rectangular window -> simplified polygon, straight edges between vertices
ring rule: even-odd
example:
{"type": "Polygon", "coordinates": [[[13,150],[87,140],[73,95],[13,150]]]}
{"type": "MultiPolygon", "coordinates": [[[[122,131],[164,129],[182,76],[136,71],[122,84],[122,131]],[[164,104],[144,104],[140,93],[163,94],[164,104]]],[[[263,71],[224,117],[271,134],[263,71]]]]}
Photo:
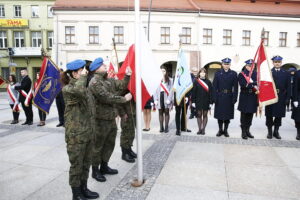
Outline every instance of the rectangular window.
{"type": "Polygon", "coordinates": [[[3,67],[1,68],[2,70],[1,69],[2,73],[1,75],[4,79],[8,80],[9,76],[9,68],[7,67],[3,67]]]}
{"type": "Polygon", "coordinates": [[[21,17],[21,5],[15,5],[14,8],[14,17],[21,17]]]}
{"type": "Polygon", "coordinates": [[[161,27],[161,44],[170,44],[170,27],[161,27]]]}
{"type": "Polygon", "coordinates": [[[207,28],[203,29],[203,44],[212,44],[212,29],[205,29],[207,28]]]}
{"type": "Polygon", "coordinates": [[[54,17],[53,16],[52,6],[47,6],[48,13],[48,17],[50,18],[54,17]]]}
{"type": "Polygon", "coordinates": [[[251,44],[251,31],[247,30],[243,30],[242,43],[243,46],[250,46],[251,44]]]}
{"type": "Polygon", "coordinates": [[[269,31],[265,31],[264,34],[264,46],[269,46],[269,31]]]}
{"type": "Polygon", "coordinates": [[[7,38],[6,31],[0,31],[0,48],[7,48],[7,38]]]}
{"type": "Polygon", "coordinates": [[[40,47],[41,45],[42,38],[41,33],[42,32],[31,32],[32,43],[32,47],[40,47]]]}
{"type": "Polygon", "coordinates": [[[115,43],[118,44],[124,44],[124,27],[122,26],[115,26],[114,29],[114,35],[115,43]]]}
{"type": "Polygon", "coordinates": [[[182,29],[181,40],[182,44],[191,44],[191,28],[183,27],[182,29]]]}
{"type": "Polygon", "coordinates": [[[75,27],[73,26],[66,26],[65,29],[65,43],[68,44],[75,44],[75,27]]]}
{"type": "Polygon", "coordinates": [[[0,5],[0,17],[5,17],[5,12],[4,5],[0,5]]]}
{"type": "Polygon", "coordinates": [[[297,35],[297,47],[300,47],[300,32],[298,32],[297,35]]]}
{"type": "Polygon", "coordinates": [[[223,45],[231,45],[232,43],[232,30],[226,29],[224,29],[223,32],[223,45]]]}
{"type": "Polygon", "coordinates": [[[99,44],[99,27],[97,26],[89,26],[89,43],[92,44],[99,44]]]}
{"type": "Polygon", "coordinates": [[[19,31],[15,31],[17,32],[14,32],[14,37],[15,47],[23,47],[25,46],[24,37],[24,32],[19,31]]]}
{"type": "Polygon", "coordinates": [[[32,19],[33,18],[38,18],[39,16],[39,6],[31,6],[32,19]]]}
{"type": "Polygon", "coordinates": [[[53,46],[53,41],[54,43],[53,38],[54,38],[53,31],[48,31],[47,36],[48,34],[48,48],[52,48],[53,46]]]}
{"type": "Polygon", "coordinates": [[[280,32],[279,37],[279,47],[286,47],[287,45],[287,32],[280,32]]]}

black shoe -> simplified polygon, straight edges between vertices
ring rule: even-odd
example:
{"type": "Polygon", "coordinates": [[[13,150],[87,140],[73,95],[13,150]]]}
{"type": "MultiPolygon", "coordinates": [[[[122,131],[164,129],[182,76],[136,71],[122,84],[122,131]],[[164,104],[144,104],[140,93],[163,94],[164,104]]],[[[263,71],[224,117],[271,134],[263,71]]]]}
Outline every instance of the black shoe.
{"type": "Polygon", "coordinates": [[[250,133],[249,128],[248,126],[246,129],[246,133],[247,137],[253,139],[255,137],[250,133]]]}
{"type": "Polygon", "coordinates": [[[145,129],[141,129],[146,132],[151,130],[150,129],[149,127],[149,129],[143,128],[145,129]]]}
{"type": "Polygon", "coordinates": [[[275,126],[274,130],[273,135],[276,139],[281,139],[281,137],[278,131],[279,131],[279,126],[275,126]]]}
{"type": "Polygon", "coordinates": [[[96,181],[101,182],[105,182],[106,180],[105,176],[102,175],[99,170],[97,166],[92,166],[92,179],[93,177],[96,181]]]}
{"type": "Polygon", "coordinates": [[[34,123],[32,121],[27,123],[28,125],[32,125],[34,123]]]}
{"type": "Polygon", "coordinates": [[[272,139],[272,127],[268,127],[268,132],[267,139],[272,139]]]}
{"type": "Polygon", "coordinates": [[[118,174],[118,170],[114,169],[113,169],[109,167],[107,162],[102,162],[100,169],[100,173],[104,175],[104,174],[115,175],[113,174],[118,174]]]}
{"type": "Polygon", "coordinates": [[[181,135],[181,132],[178,130],[176,130],[176,135],[179,136],[181,135]]]}
{"type": "Polygon", "coordinates": [[[79,187],[72,187],[72,190],[73,196],[72,200],[87,200],[87,198],[83,196],[82,191],[81,193],[81,188],[79,187]]]}
{"type": "Polygon", "coordinates": [[[64,126],[64,123],[60,123],[55,126],[58,127],[64,126]]]}
{"type": "Polygon", "coordinates": [[[229,135],[227,131],[228,130],[224,130],[224,135],[225,137],[229,137],[229,135]]]}
{"type": "Polygon", "coordinates": [[[217,134],[215,135],[218,137],[222,136],[223,132],[224,131],[219,130],[217,134]]]}
{"type": "Polygon", "coordinates": [[[197,135],[201,135],[202,134],[202,130],[199,130],[197,133],[197,135]]]}
{"type": "Polygon", "coordinates": [[[297,129],[297,133],[296,140],[300,140],[300,129],[298,127],[297,129]]]}
{"type": "Polygon", "coordinates": [[[81,191],[82,195],[88,199],[95,199],[99,198],[99,194],[97,192],[93,192],[88,189],[87,186],[87,182],[85,182],[81,184],[81,191]]]}
{"type": "Polygon", "coordinates": [[[169,131],[169,129],[167,127],[164,131],[164,133],[168,133],[169,131]]]}
{"type": "Polygon", "coordinates": [[[9,124],[18,124],[20,122],[18,120],[14,120],[9,124]]]}
{"type": "Polygon", "coordinates": [[[45,122],[41,122],[36,126],[45,126],[45,122]]]}
{"type": "Polygon", "coordinates": [[[203,130],[205,129],[201,130],[201,135],[205,135],[205,130],[203,130]]]}
{"type": "Polygon", "coordinates": [[[25,121],[25,122],[20,125],[27,125],[28,123],[28,121],[25,121]]]}
{"type": "Polygon", "coordinates": [[[189,119],[193,119],[194,117],[195,116],[191,115],[190,114],[189,119]]]}
{"type": "Polygon", "coordinates": [[[129,152],[130,156],[134,158],[137,158],[137,154],[133,151],[131,147],[130,146],[129,152]]]}
{"type": "Polygon", "coordinates": [[[248,139],[246,131],[247,130],[243,127],[245,126],[241,126],[242,133],[241,136],[242,139],[247,140],[248,139]]]}
{"type": "Polygon", "coordinates": [[[122,160],[123,160],[129,163],[134,163],[135,161],[135,159],[131,157],[128,153],[129,152],[125,153],[122,153],[122,157],[121,155],[122,160]]]}
{"type": "Polygon", "coordinates": [[[183,130],[183,129],[180,131],[185,132],[191,132],[191,130],[187,129],[183,130]]]}
{"type": "Polygon", "coordinates": [[[161,133],[165,131],[163,127],[161,127],[159,132],[161,133]]]}

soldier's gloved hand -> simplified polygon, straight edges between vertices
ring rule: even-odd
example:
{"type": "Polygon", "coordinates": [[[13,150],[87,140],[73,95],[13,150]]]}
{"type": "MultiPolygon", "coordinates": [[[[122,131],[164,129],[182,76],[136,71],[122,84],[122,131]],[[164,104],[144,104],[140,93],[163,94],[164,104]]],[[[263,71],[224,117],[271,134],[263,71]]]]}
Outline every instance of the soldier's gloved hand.
{"type": "Polygon", "coordinates": [[[195,103],[192,103],[192,107],[195,108],[196,107],[195,103]]]}
{"type": "Polygon", "coordinates": [[[294,101],[293,103],[295,105],[293,106],[297,108],[299,104],[298,105],[298,101],[294,101]]]}
{"type": "Polygon", "coordinates": [[[131,93],[127,93],[124,97],[125,97],[126,101],[130,101],[132,98],[132,97],[131,93]]]}
{"type": "Polygon", "coordinates": [[[130,67],[131,66],[127,66],[126,71],[125,70],[126,75],[131,76],[132,72],[132,71],[130,67]]]}
{"type": "Polygon", "coordinates": [[[156,106],[158,105],[158,101],[156,101],[154,102],[156,106]]]}
{"type": "Polygon", "coordinates": [[[169,105],[171,102],[168,100],[166,100],[167,105],[169,105]]]}
{"type": "Polygon", "coordinates": [[[150,105],[153,106],[155,104],[151,102],[150,105]]]}
{"type": "Polygon", "coordinates": [[[187,103],[189,99],[187,98],[189,97],[185,97],[185,103],[187,103]]]}

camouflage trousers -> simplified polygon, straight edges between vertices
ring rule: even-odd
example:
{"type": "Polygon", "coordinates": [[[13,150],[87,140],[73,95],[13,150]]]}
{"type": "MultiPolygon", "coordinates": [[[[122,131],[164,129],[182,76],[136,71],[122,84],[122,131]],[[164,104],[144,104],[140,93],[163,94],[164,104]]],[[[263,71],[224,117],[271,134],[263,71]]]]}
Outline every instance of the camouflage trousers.
{"type": "Polygon", "coordinates": [[[67,145],[67,151],[69,158],[70,163],[69,178],[69,183],[71,187],[79,187],[83,181],[87,181],[88,179],[89,173],[89,169],[91,164],[92,150],[93,146],[91,141],[89,141],[84,143],[80,143],[68,142],[67,145]]]}
{"type": "Polygon", "coordinates": [[[103,162],[109,162],[111,156],[113,152],[115,146],[115,142],[117,133],[117,127],[115,119],[111,120],[101,120],[97,121],[96,125],[95,134],[95,139],[93,151],[92,164],[94,166],[98,166],[103,162]]]}
{"type": "Polygon", "coordinates": [[[123,118],[121,118],[121,126],[122,130],[120,140],[120,146],[126,149],[132,148],[130,147],[133,146],[133,141],[135,137],[135,124],[136,120],[135,115],[128,115],[128,117],[126,120],[123,118]]]}

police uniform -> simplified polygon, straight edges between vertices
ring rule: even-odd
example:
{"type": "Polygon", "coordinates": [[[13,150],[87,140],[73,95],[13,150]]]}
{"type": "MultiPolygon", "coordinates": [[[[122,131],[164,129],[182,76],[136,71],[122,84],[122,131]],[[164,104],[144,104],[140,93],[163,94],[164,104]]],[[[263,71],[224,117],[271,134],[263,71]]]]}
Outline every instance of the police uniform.
{"type": "MultiPolygon", "coordinates": [[[[224,136],[229,137],[227,130],[230,122],[231,121],[229,120],[234,118],[234,105],[237,101],[238,87],[237,73],[229,68],[226,72],[223,68],[215,73],[215,76],[213,82],[214,91],[213,93],[215,105],[214,116],[214,118],[218,119],[219,131],[217,134],[218,137],[224,134],[224,136]],[[224,125],[224,130],[223,127],[223,123],[224,125]]],[[[230,58],[226,58],[222,60],[223,65],[224,64],[228,64],[232,63],[230,58]]]]}
{"type": "MultiPolygon", "coordinates": [[[[242,132],[242,138],[245,139],[250,138],[254,138],[250,132],[249,130],[252,123],[253,118],[253,114],[257,112],[258,103],[257,94],[256,95],[257,89],[257,74],[254,70],[251,76],[250,82],[248,84],[246,78],[249,78],[250,72],[245,68],[238,76],[238,80],[240,87],[240,93],[239,98],[238,109],[241,113],[240,120],[242,132]]],[[[254,60],[250,59],[245,62],[246,64],[251,66],[254,60]]]]}
{"type": "MultiPolygon", "coordinates": [[[[94,117],[93,110],[94,104],[92,95],[89,94],[86,87],[87,77],[86,75],[81,75],[79,79],[71,78],[70,82],[62,88],[65,104],[66,105],[64,119],[65,117],[65,140],[67,144],[67,151],[70,163],[69,178],[69,183],[72,188],[73,195],[73,199],[95,198],[99,197],[98,193],[92,192],[87,188],[87,182],[91,163],[92,149],[92,142],[94,127],[94,117]]],[[[76,60],[67,64],[67,70],[76,71],[85,65],[85,61],[81,60],[76,60]]]]}
{"type": "Polygon", "coordinates": [[[300,109],[299,105],[300,95],[300,70],[298,70],[295,74],[294,78],[295,78],[292,86],[293,90],[292,99],[292,119],[294,119],[296,130],[297,128],[297,134],[296,139],[299,140],[300,140],[300,109]]]}
{"type": "MultiPolygon", "coordinates": [[[[268,128],[268,134],[267,138],[270,139],[272,138],[272,126],[274,126],[273,136],[278,139],[282,139],[279,133],[279,127],[281,126],[282,122],[282,118],[285,117],[286,111],[286,104],[290,96],[290,90],[291,86],[288,72],[281,68],[276,69],[274,66],[271,71],[272,71],[272,75],[275,83],[278,97],[278,102],[274,104],[269,105],[265,107],[266,125],[268,128]]],[[[274,61],[282,61],[282,57],[279,56],[275,56],[271,59],[274,61]]]]}
{"type": "MultiPolygon", "coordinates": [[[[118,91],[122,91],[126,89],[130,79],[130,76],[125,76],[124,80],[107,79],[107,72],[95,72],[94,76],[91,80],[89,84],[89,89],[93,95],[95,99],[96,105],[96,131],[93,156],[92,161],[92,171],[93,169],[92,177],[99,181],[106,181],[103,177],[104,174],[117,174],[118,170],[112,169],[107,165],[113,152],[115,145],[115,141],[117,133],[117,127],[115,119],[117,117],[117,113],[116,104],[124,103],[128,101],[126,101],[125,97],[116,95],[118,91]],[[100,172],[98,168],[101,164],[100,172]]],[[[90,67],[90,71],[95,71],[103,65],[103,58],[97,58],[91,63],[90,67]]]]}

